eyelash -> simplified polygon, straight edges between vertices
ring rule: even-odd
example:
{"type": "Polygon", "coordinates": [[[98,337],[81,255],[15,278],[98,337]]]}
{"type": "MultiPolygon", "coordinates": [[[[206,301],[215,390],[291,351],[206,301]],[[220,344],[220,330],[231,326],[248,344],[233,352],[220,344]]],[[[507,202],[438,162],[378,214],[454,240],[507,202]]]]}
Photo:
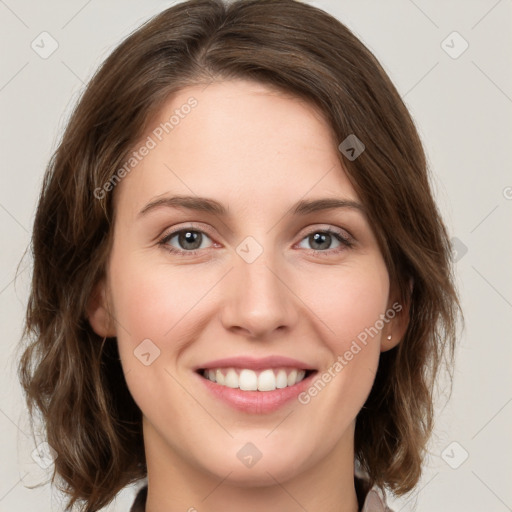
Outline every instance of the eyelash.
{"type": "MultiPolygon", "coordinates": [[[[180,233],[188,231],[205,235],[211,238],[209,234],[203,230],[189,226],[166,234],[159,240],[158,245],[161,246],[170,253],[180,255],[194,256],[204,249],[196,249],[187,251],[171,247],[168,243],[170,240],[180,233]]],[[[308,249],[316,254],[325,255],[330,255],[333,253],[339,252],[345,248],[352,248],[354,244],[350,239],[344,236],[339,232],[330,228],[325,229],[315,229],[306,234],[301,240],[301,242],[314,234],[318,233],[331,235],[343,245],[343,248],[339,248],[323,250],[313,249],[308,249]]]]}

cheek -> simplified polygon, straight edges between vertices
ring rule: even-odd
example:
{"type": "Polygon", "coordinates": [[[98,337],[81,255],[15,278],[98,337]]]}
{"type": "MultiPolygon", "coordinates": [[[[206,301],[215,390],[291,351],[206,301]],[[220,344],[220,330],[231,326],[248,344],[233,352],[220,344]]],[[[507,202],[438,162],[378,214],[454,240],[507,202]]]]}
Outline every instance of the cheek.
{"type": "Polygon", "coordinates": [[[146,338],[153,338],[157,340],[167,339],[180,330],[180,324],[188,314],[196,314],[198,303],[215,281],[208,273],[193,272],[191,268],[183,266],[174,268],[164,265],[158,264],[151,266],[135,258],[131,261],[126,261],[116,266],[111,279],[116,319],[125,329],[121,329],[120,336],[126,339],[127,330],[133,342],[146,338]]]}
{"type": "Polygon", "coordinates": [[[380,317],[385,314],[389,291],[389,281],[387,271],[383,262],[379,259],[375,258],[363,265],[325,269],[321,269],[316,273],[301,281],[300,295],[304,298],[308,307],[318,320],[317,324],[322,330],[321,337],[329,344],[329,348],[336,354],[343,354],[350,346],[353,340],[367,341],[371,338],[375,338],[378,344],[382,327],[380,317]],[[375,335],[375,326],[377,322],[379,328],[379,334],[375,335]],[[368,335],[369,330],[374,336],[368,335]]]}
{"type": "MultiPolygon", "coordinates": [[[[313,411],[315,417],[344,429],[355,416],[363,405],[372,387],[379,360],[382,325],[382,318],[386,312],[389,290],[389,280],[387,270],[382,259],[375,258],[363,265],[352,268],[339,268],[339,275],[316,275],[314,281],[304,285],[303,292],[308,299],[308,305],[322,321],[316,323],[323,326],[321,336],[330,353],[330,360],[309,388],[298,400],[313,411]]],[[[332,443],[337,435],[332,433],[332,443]]]]}
{"type": "Polygon", "coordinates": [[[181,396],[183,391],[167,373],[181,372],[182,354],[186,354],[188,346],[201,336],[201,331],[215,309],[208,293],[218,283],[223,271],[217,272],[213,269],[205,269],[201,272],[191,266],[157,263],[149,264],[143,255],[133,254],[129,257],[117,258],[113,254],[110,276],[111,292],[117,326],[117,338],[120,357],[130,391],[141,409],[147,410],[155,405],[152,397],[160,396],[162,389],[167,389],[171,396],[181,396]]]}
{"type": "MultiPolygon", "coordinates": [[[[158,264],[148,265],[144,258],[135,254],[130,257],[116,258],[114,252],[110,269],[110,285],[116,325],[118,348],[128,387],[136,403],[144,412],[157,417],[161,414],[162,400],[162,390],[165,389],[169,396],[178,397],[183,396],[183,390],[169,374],[174,374],[176,363],[182,350],[194,337],[193,319],[204,313],[204,308],[207,302],[200,299],[215,282],[214,276],[195,273],[183,266],[171,268],[167,265],[158,264]]],[[[172,404],[167,404],[170,412],[179,403],[180,412],[185,413],[187,408],[193,406],[186,396],[172,400],[172,404]]]]}

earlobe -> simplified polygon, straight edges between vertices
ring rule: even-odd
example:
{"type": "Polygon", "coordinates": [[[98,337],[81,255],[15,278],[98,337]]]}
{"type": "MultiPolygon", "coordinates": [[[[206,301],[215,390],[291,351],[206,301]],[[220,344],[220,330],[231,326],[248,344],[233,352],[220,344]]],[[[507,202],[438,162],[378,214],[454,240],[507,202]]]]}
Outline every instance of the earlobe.
{"type": "Polygon", "coordinates": [[[87,305],[87,318],[93,330],[98,336],[105,337],[112,337],[116,336],[115,324],[112,316],[107,298],[106,286],[104,280],[100,280],[94,288],[87,305]]]}
{"type": "Polygon", "coordinates": [[[399,336],[395,334],[389,334],[384,336],[383,337],[381,343],[381,352],[384,352],[389,350],[397,346],[400,342],[403,336],[399,336]]]}
{"type": "Polygon", "coordinates": [[[397,300],[393,302],[390,309],[394,311],[394,316],[384,328],[382,333],[381,344],[381,352],[387,351],[397,346],[402,340],[407,330],[410,319],[410,304],[413,287],[412,277],[409,281],[410,294],[405,304],[397,300]]]}

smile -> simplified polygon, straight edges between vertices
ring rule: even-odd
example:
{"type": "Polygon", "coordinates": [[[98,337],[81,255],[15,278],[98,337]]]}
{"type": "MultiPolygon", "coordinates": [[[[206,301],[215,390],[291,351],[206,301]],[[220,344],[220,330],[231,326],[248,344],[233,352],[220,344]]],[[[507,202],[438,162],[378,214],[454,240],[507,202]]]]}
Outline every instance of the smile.
{"type": "Polygon", "coordinates": [[[287,404],[293,403],[299,394],[310,385],[318,371],[314,366],[297,359],[279,355],[273,355],[261,358],[255,358],[251,356],[228,357],[198,364],[194,369],[194,373],[209,396],[243,413],[256,414],[267,414],[276,411],[287,404]]]}
{"type": "Polygon", "coordinates": [[[255,391],[268,392],[293,386],[305,379],[312,371],[295,368],[272,368],[260,370],[254,370],[246,368],[231,368],[212,368],[200,370],[200,374],[205,378],[219,385],[234,389],[239,389],[243,391],[255,391]]]}

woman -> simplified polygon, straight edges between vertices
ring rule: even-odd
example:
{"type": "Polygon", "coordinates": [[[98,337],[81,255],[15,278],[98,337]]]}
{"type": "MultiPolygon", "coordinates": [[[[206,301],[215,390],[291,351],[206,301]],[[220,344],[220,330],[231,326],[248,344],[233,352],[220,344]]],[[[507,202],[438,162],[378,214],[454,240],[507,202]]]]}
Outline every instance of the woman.
{"type": "Polygon", "coordinates": [[[127,38],[102,65],[78,103],[47,173],[33,228],[34,273],[25,333],[31,338],[19,368],[29,407],[41,410],[56,468],[71,506],[77,502],[87,512],[106,506],[125,485],[148,478],[131,510],[151,512],[182,510],[387,511],[384,487],[399,495],[412,490],[420,477],[422,456],[432,428],[432,388],[443,354],[453,355],[458,300],[451,273],[449,240],[430,190],[424,153],[416,129],[398,93],[375,58],[345,26],[319,9],[291,0],[245,0],[226,5],[216,0],[185,1],[161,13],[127,38]]]}

